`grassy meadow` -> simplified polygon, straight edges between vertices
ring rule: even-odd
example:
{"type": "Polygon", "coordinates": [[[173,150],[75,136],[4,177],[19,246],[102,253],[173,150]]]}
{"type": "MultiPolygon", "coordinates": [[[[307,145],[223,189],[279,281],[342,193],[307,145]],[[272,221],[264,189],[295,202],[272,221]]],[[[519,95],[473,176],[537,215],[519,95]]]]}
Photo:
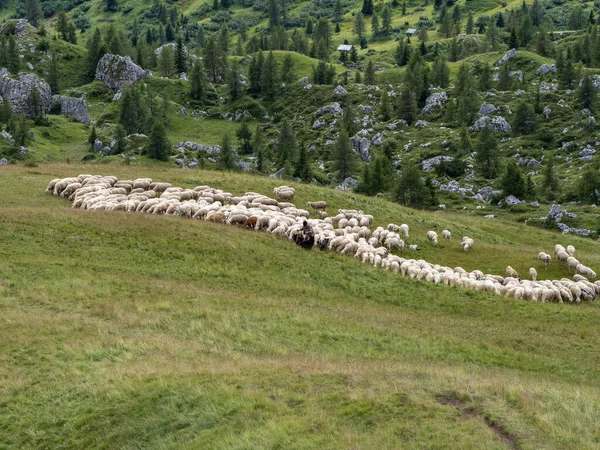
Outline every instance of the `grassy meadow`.
{"type": "MultiPolygon", "coordinates": [[[[207,184],[239,194],[250,190],[268,194],[280,181],[250,175],[170,169],[157,166],[56,164],[37,167],[7,166],[0,170],[0,449],[104,449],[426,449],[592,449],[600,447],[597,419],[600,412],[600,309],[596,303],[577,305],[542,304],[410,280],[329,252],[307,251],[266,234],[181,218],[73,210],[67,200],[43,194],[49,179],[87,173],[115,174],[120,178],[148,176],[184,187],[207,184]]],[[[356,207],[376,216],[376,225],[407,222],[412,229],[409,241],[423,248],[413,256],[435,262],[501,274],[508,263],[523,274],[534,264],[542,278],[569,276],[567,270],[553,262],[547,271],[533,260],[539,251],[551,251],[554,243],[575,244],[579,260],[592,267],[600,267],[600,243],[528,227],[503,218],[488,220],[475,213],[419,212],[382,200],[298,183],[295,203],[300,206],[309,200],[327,200],[331,210],[356,207]],[[454,239],[435,248],[426,244],[425,231],[451,229],[454,239]],[[473,252],[465,255],[457,244],[464,233],[476,239],[473,252]]]]}

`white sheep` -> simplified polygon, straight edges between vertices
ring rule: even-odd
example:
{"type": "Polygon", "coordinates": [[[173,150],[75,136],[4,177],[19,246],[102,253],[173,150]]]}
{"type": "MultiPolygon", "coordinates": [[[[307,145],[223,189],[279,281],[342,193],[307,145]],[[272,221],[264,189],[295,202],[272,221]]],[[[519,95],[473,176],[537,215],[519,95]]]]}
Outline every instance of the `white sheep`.
{"type": "Polygon", "coordinates": [[[451,232],[448,230],[444,229],[441,233],[443,239],[447,241],[449,241],[451,238],[451,232]]]}
{"type": "Polygon", "coordinates": [[[571,256],[569,256],[566,261],[567,267],[570,273],[576,273],[577,271],[577,267],[580,263],[577,259],[571,256]]]}
{"type": "Polygon", "coordinates": [[[572,257],[574,257],[575,251],[576,251],[574,246],[572,245],[568,245],[566,248],[566,252],[572,257]]]}
{"type": "Polygon", "coordinates": [[[537,259],[544,262],[545,266],[546,269],[548,265],[551,260],[551,256],[548,254],[544,252],[540,252],[538,255],[537,259]]]}
{"type": "Polygon", "coordinates": [[[518,272],[510,266],[507,266],[506,269],[506,276],[508,277],[512,277],[518,279],[520,278],[520,276],[518,272]]]}
{"type": "Polygon", "coordinates": [[[316,210],[322,210],[326,208],[327,207],[327,203],[324,201],[309,202],[311,201],[307,202],[307,206],[312,208],[316,210]]]}
{"type": "Polygon", "coordinates": [[[535,268],[531,267],[529,270],[529,275],[532,281],[536,281],[537,279],[537,272],[535,268]]]}
{"type": "Polygon", "coordinates": [[[432,245],[437,246],[438,242],[438,236],[436,232],[434,231],[428,231],[427,233],[427,237],[429,241],[432,245]]]}
{"type": "Polygon", "coordinates": [[[585,266],[579,263],[576,267],[576,272],[587,277],[592,279],[596,278],[596,274],[592,269],[585,266]]]}
{"type": "Polygon", "coordinates": [[[409,228],[407,224],[401,224],[399,228],[399,232],[403,234],[405,238],[408,238],[409,236],[409,228]]]}

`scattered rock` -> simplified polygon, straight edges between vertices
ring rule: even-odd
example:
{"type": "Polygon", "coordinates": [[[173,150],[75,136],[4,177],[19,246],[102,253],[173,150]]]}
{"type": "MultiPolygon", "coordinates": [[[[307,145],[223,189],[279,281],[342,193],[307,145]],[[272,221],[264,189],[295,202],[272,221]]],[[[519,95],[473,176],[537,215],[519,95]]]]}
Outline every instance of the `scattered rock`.
{"type": "Polygon", "coordinates": [[[498,109],[492,104],[484,102],[481,106],[479,112],[480,115],[485,116],[495,113],[498,109]]]}
{"type": "MultiPolygon", "coordinates": [[[[159,56],[162,53],[163,49],[168,48],[172,51],[173,55],[175,55],[177,48],[177,44],[175,43],[168,43],[159,47],[154,50],[155,55],[159,56]]],[[[188,57],[188,49],[184,44],[183,46],[183,50],[184,56],[188,57]]]]}
{"type": "Polygon", "coordinates": [[[538,201],[534,201],[530,203],[531,206],[535,208],[539,208],[539,206],[540,206],[538,201]]]}
{"type": "Polygon", "coordinates": [[[489,215],[485,215],[484,218],[489,219],[494,219],[495,217],[495,215],[491,214],[489,215]]]}
{"type": "Polygon", "coordinates": [[[2,158],[1,160],[0,158],[0,166],[5,166],[9,163],[8,162],[6,158],[2,158]]]}
{"type": "Polygon", "coordinates": [[[334,89],[333,94],[337,96],[343,96],[347,94],[347,91],[341,86],[339,85],[334,89]]]}
{"type": "Polygon", "coordinates": [[[539,75],[545,75],[549,73],[551,73],[555,74],[556,72],[556,65],[554,64],[551,65],[543,64],[537,69],[536,74],[539,75]]]}
{"type": "Polygon", "coordinates": [[[205,145],[190,141],[186,141],[178,143],[177,148],[178,151],[183,151],[187,150],[196,151],[204,151],[209,154],[216,154],[220,153],[221,149],[220,145],[211,146],[205,145]]]}
{"type": "Polygon", "coordinates": [[[446,162],[450,162],[454,160],[455,159],[451,156],[444,156],[440,155],[429,159],[422,161],[421,165],[422,163],[423,170],[427,172],[433,169],[437,166],[443,161],[446,162]]]}
{"type": "Polygon", "coordinates": [[[481,131],[485,127],[489,127],[496,133],[508,133],[511,131],[511,127],[504,117],[500,116],[492,118],[488,116],[482,116],[476,121],[472,127],[470,127],[470,131],[481,131]]]}
{"type": "Polygon", "coordinates": [[[531,160],[527,162],[527,168],[533,168],[541,166],[541,162],[538,161],[534,159],[531,159],[531,160]]]}
{"type": "Polygon", "coordinates": [[[367,138],[354,136],[350,138],[351,143],[354,150],[361,155],[361,160],[366,162],[370,161],[369,149],[371,144],[367,138]]]}
{"type": "Polygon", "coordinates": [[[377,133],[371,140],[371,143],[374,145],[379,146],[383,145],[383,139],[381,133],[377,133]]]}
{"type": "Polygon", "coordinates": [[[26,65],[29,70],[32,71],[34,70],[34,66],[29,62],[26,62],[26,65]]]}
{"type": "Polygon", "coordinates": [[[145,71],[134,63],[129,56],[125,57],[111,54],[105,54],[98,63],[96,70],[96,78],[103,82],[104,85],[113,90],[117,91],[138,81],[147,75],[145,71]]]}
{"type": "Polygon", "coordinates": [[[314,130],[316,130],[320,128],[325,125],[326,125],[326,122],[318,120],[317,120],[313,123],[312,128],[314,130]]]}
{"type": "Polygon", "coordinates": [[[543,113],[546,119],[549,119],[551,112],[551,110],[549,106],[545,106],[543,110],[543,113]]]}
{"type": "Polygon", "coordinates": [[[505,204],[508,206],[512,206],[517,205],[523,203],[519,199],[512,195],[509,195],[505,200],[505,204]]]}
{"type": "Polygon", "coordinates": [[[29,32],[34,32],[37,30],[25,19],[12,19],[14,20],[9,20],[4,23],[0,29],[0,34],[4,34],[8,27],[12,27],[14,23],[14,33],[16,37],[20,39],[24,38],[28,36],[29,32]]]}
{"type": "Polygon", "coordinates": [[[188,81],[188,78],[186,72],[181,72],[179,76],[180,79],[186,81],[188,81]]]}
{"type": "Polygon", "coordinates": [[[437,109],[442,110],[444,104],[448,99],[446,92],[436,92],[428,97],[426,100],[426,103],[423,109],[423,113],[427,114],[431,114],[437,109]]]}
{"type": "Polygon", "coordinates": [[[343,110],[338,102],[335,102],[331,104],[323,107],[319,109],[314,113],[315,117],[319,117],[327,113],[331,113],[335,116],[343,114],[343,110]]]}
{"type": "Polygon", "coordinates": [[[67,117],[72,117],[85,124],[90,124],[91,122],[87,106],[83,98],[74,98],[58,95],[53,95],[52,101],[60,104],[60,114],[67,117]]]}
{"type": "Polygon", "coordinates": [[[349,191],[355,186],[358,184],[358,180],[355,179],[351,177],[347,177],[342,183],[342,184],[336,187],[337,190],[345,191],[349,191]]]}
{"type": "Polygon", "coordinates": [[[312,90],[313,87],[312,84],[308,84],[302,89],[307,90],[312,90]]]}
{"type": "Polygon", "coordinates": [[[50,110],[51,104],[51,96],[50,87],[47,82],[32,73],[20,73],[18,79],[13,79],[6,76],[0,78],[0,97],[7,98],[15,114],[25,114],[31,117],[36,115],[36,113],[40,113],[44,115],[50,110]],[[38,91],[40,102],[39,111],[35,111],[34,107],[30,103],[31,92],[35,87],[38,91]]]}
{"type": "Polygon", "coordinates": [[[495,66],[500,66],[506,62],[517,54],[517,50],[513,48],[514,49],[511,49],[499,60],[495,63],[495,66]]]}
{"type": "MultiPolygon", "coordinates": [[[[523,81],[523,72],[519,70],[517,71],[513,71],[509,72],[509,76],[512,78],[517,78],[518,81],[521,82],[523,81]]],[[[523,92],[525,91],[520,91],[523,92]]]]}
{"type": "Polygon", "coordinates": [[[101,150],[100,149],[104,146],[103,142],[98,139],[97,138],[94,142],[93,147],[95,151],[101,150]]]}
{"type": "Polygon", "coordinates": [[[118,91],[117,91],[113,97],[112,101],[114,102],[120,100],[120,99],[122,95],[122,91],[120,90],[118,91]]]}
{"type": "Polygon", "coordinates": [[[420,128],[418,129],[424,128],[429,124],[425,121],[423,120],[417,120],[415,123],[415,128],[420,128]]]}

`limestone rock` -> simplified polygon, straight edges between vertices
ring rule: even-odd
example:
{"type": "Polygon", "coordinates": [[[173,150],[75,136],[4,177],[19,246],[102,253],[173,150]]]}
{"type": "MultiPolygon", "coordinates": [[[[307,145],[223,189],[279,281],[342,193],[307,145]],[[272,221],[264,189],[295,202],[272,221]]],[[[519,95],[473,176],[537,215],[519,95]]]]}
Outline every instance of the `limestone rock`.
{"type": "Polygon", "coordinates": [[[335,116],[343,114],[343,110],[338,102],[335,102],[331,104],[323,107],[319,109],[314,113],[315,117],[319,117],[327,113],[331,113],[335,116]]]}
{"type": "Polygon", "coordinates": [[[545,106],[543,110],[543,114],[547,120],[548,119],[549,119],[551,112],[551,110],[549,106],[545,106]]]}
{"type": "Polygon", "coordinates": [[[18,79],[13,79],[6,76],[0,78],[0,96],[7,98],[15,114],[25,114],[29,116],[34,116],[36,112],[30,102],[30,95],[34,87],[37,89],[40,100],[40,109],[38,112],[44,115],[50,110],[51,104],[51,98],[50,85],[33,73],[20,73],[18,79]]]}
{"type": "Polygon", "coordinates": [[[342,183],[342,184],[336,187],[337,190],[345,191],[349,191],[358,184],[358,180],[355,179],[351,177],[347,177],[342,183]]]}
{"type": "Polygon", "coordinates": [[[506,62],[517,54],[517,50],[513,48],[514,49],[511,49],[499,60],[495,63],[495,66],[500,66],[506,62]]]}
{"type": "Polygon", "coordinates": [[[347,94],[347,92],[342,86],[338,85],[334,90],[333,94],[337,96],[343,96],[347,94]]]}
{"type": "Polygon", "coordinates": [[[488,127],[492,129],[496,133],[508,133],[511,131],[511,127],[504,117],[500,116],[492,118],[488,116],[483,116],[478,119],[470,129],[470,131],[481,131],[483,128],[488,127]]]}
{"type": "Polygon", "coordinates": [[[370,156],[369,151],[371,143],[367,138],[355,136],[350,138],[351,143],[354,150],[361,155],[361,160],[366,162],[370,161],[370,156]]]}
{"type": "Polygon", "coordinates": [[[5,34],[10,28],[14,27],[14,33],[17,38],[21,39],[27,37],[30,32],[34,32],[37,30],[25,19],[16,19],[12,20],[9,20],[4,23],[0,29],[0,34],[5,34]]]}
{"type": "Polygon", "coordinates": [[[417,128],[424,128],[428,125],[426,121],[422,120],[417,120],[414,126],[417,128]]]}
{"type": "Polygon", "coordinates": [[[317,120],[313,123],[312,128],[314,130],[316,130],[320,128],[326,124],[324,121],[317,120]]]}
{"type": "Polygon", "coordinates": [[[104,85],[113,90],[117,91],[133,84],[146,76],[146,72],[134,63],[129,56],[125,57],[111,54],[105,54],[98,63],[96,70],[96,78],[103,82],[104,85]]]}
{"type": "MultiPolygon", "coordinates": [[[[162,53],[163,49],[168,48],[172,51],[173,55],[175,55],[177,47],[177,44],[173,43],[168,43],[159,47],[154,50],[154,53],[158,56],[162,53]]],[[[188,57],[188,49],[184,44],[183,46],[183,50],[184,56],[188,57]]]]}
{"type": "Polygon", "coordinates": [[[305,84],[306,86],[309,82],[309,81],[308,77],[305,77],[301,78],[298,82],[301,84],[305,84]]]}
{"type": "Polygon", "coordinates": [[[492,104],[484,102],[481,106],[479,112],[479,114],[485,116],[493,113],[497,111],[497,108],[492,104]]]}
{"type": "Polygon", "coordinates": [[[5,166],[9,163],[8,162],[6,158],[2,158],[1,160],[0,158],[0,166],[5,166]]]}
{"type": "Polygon", "coordinates": [[[442,161],[446,162],[450,162],[454,160],[455,159],[451,156],[444,156],[440,155],[423,161],[421,162],[424,171],[429,171],[439,165],[442,161]]]}
{"type": "Polygon", "coordinates": [[[60,114],[64,116],[72,117],[78,120],[82,123],[87,124],[91,123],[91,122],[87,106],[85,102],[82,98],[74,98],[58,95],[52,96],[52,101],[55,103],[60,103],[60,114]]]}
{"type": "Polygon", "coordinates": [[[555,74],[556,72],[556,66],[555,64],[549,65],[547,64],[543,64],[537,69],[536,74],[539,75],[545,75],[549,73],[551,73],[555,74]]]}
{"type": "Polygon", "coordinates": [[[423,113],[428,114],[432,114],[437,108],[440,112],[444,104],[448,99],[447,93],[443,91],[434,93],[427,98],[425,106],[423,108],[423,113]]]}

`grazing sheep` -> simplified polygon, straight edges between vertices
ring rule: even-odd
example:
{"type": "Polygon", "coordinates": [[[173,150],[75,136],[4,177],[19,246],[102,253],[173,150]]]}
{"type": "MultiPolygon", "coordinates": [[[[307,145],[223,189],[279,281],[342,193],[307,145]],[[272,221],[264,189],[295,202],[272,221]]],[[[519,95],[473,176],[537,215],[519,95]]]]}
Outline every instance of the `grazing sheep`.
{"type": "Polygon", "coordinates": [[[318,210],[317,213],[317,217],[320,219],[324,219],[328,217],[328,213],[324,211],[318,210]]]}
{"type": "Polygon", "coordinates": [[[295,193],[295,189],[291,187],[285,186],[282,186],[274,188],[273,192],[279,200],[282,200],[289,201],[293,200],[295,193]]]}
{"type": "Polygon", "coordinates": [[[251,216],[243,223],[242,228],[252,228],[256,227],[257,222],[258,218],[255,216],[251,216]]]}
{"type": "Polygon", "coordinates": [[[395,232],[399,232],[401,227],[395,224],[391,223],[387,225],[387,230],[390,231],[395,232]]]}
{"type": "Polygon", "coordinates": [[[511,266],[507,266],[506,269],[506,276],[508,277],[512,277],[518,279],[520,279],[520,276],[517,271],[512,268],[511,266]]]}
{"type": "Polygon", "coordinates": [[[421,249],[419,249],[417,244],[412,244],[408,246],[410,251],[417,251],[421,249]]]}
{"type": "Polygon", "coordinates": [[[532,267],[532,268],[529,269],[529,275],[532,281],[536,281],[537,279],[537,273],[536,269],[532,267]]]}
{"type": "Polygon", "coordinates": [[[556,257],[559,262],[567,263],[567,259],[570,257],[567,252],[563,250],[559,250],[556,254],[556,257]]]}
{"type": "Polygon", "coordinates": [[[460,244],[463,249],[464,252],[468,252],[473,248],[474,244],[474,240],[466,236],[463,236],[461,243],[462,244],[460,244]]]}
{"type": "Polygon", "coordinates": [[[308,207],[312,207],[315,210],[322,210],[326,208],[327,207],[327,203],[325,201],[321,201],[311,202],[310,201],[306,203],[308,207]]]}
{"type": "Polygon", "coordinates": [[[566,252],[572,257],[574,257],[575,251],[576,251],[574,246],[572,245],[568,245],[566,248],[566,252]]]}
{"type": "Polygon", "coordinates": [[[551,256],[548,254],[544,252],[540,252],[538,255],[537,259],[544,262],[545,266],[546,270],[548,266],[548,265],[551,260],[551,256]]]}
{"type": "Polygon", "coordinates": [[[427,236],[427,237],[429,241],[432,245],[437,246],[438,242],[438,236],[436,232],[434,231],[428,231],[427,236]]]}
{"type": "Polygon", "coordinates": [[[409,236],[409,228],[407,224],[401,224],[399,228],[399,232],[403,234],[405,238],[408,238],[409,236]]]}
{"type": "Polygon", "coordinates": [[[566,250],[563,245],[557,244],[554,247],[554,254],[556,255],[560,252],[566,252],[566,250]]]}
{"type": "Polygon", "coordinates": [[[451,232],[448,230],[443,230],[441,233],[443,239],[447,241],[449,241],[451,238],[451,232]]]}
{"type": "Polygon", "coordinates": [[[587,277],[592,279],[596,278],[596,274],[592,269],[585,266],[581,264],[577,264],[576,268],[576,272],[587,277]]]}
{"type": "Polygon", "coordinates": [[[567,267],[570,273],[576,273],[577,271],[577,266],[580,264],[579,261],[575,258],[571,256],[569,256],[566,261],[567,267]]]}

